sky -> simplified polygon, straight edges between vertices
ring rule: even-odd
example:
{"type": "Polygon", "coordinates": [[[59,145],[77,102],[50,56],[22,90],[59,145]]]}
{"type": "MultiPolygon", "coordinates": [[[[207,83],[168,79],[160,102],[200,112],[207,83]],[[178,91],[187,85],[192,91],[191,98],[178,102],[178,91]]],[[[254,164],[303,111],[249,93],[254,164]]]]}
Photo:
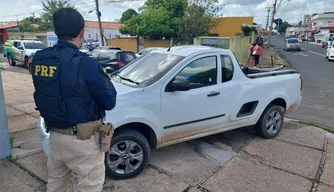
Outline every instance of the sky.
{"type": "MultiPolygon", "coordinates": [[[[334,0],[278,0],[278,2],[283,1],[277,12],[276,17],[288,22],[295,24],[302,20],[306,14],[321,13],[323,12],[334,11],[334,0]]],[[[221,12],[222,12],[223,16],[254,16],[254,22],[264,25],[265,27],[268,11],[267,7],[273,6],[274,0],[219,0],[220,3],[224,5],[221,12]]],[[[25,17],[32,16],[33,12],[36,17],[43,12],[42,7],[42,0],[11,0],[9,1],[5,1],[1,3],[0,12],[0,22],[11,21],[18,19],[19,20],[25,17]]],[[[129,8],[137,9],[144,4],[145,0],[120,0],[100,0],[100,9],[102,16],[102,21],[113,21],[116,19],[120,19],[123,12],[129,8]]],[[[76,7],[86,20],[97,20],[95,9],[95,0],[70,0],[72,4],[76,5],[76,7]],[[92,9],[93,11],[89,13],[92,9]]]]}

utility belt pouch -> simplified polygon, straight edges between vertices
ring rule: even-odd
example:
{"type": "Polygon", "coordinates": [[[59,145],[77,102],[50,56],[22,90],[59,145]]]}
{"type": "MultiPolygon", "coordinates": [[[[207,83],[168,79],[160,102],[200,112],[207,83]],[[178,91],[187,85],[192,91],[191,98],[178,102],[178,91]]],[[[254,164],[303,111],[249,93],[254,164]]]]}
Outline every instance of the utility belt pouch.
{"type": "Polygon", "coordinates": [[[101,148],[103,152],[109,152],[111,143],[111,139],[114,133],[114,128],[112,124],[110,123],[104,124],[106,123],[102,123],[99,130],[101,138],[101,148]]]}
{"type": "Polygon", "coordinates": [[[76,125],[77,131],[77,139],[82,140],[92,139],[91,138],[91,136],[95,134],[98,130],[101,123],[101,121],[90,121],[92,122],[80,123],[76,125]]]}

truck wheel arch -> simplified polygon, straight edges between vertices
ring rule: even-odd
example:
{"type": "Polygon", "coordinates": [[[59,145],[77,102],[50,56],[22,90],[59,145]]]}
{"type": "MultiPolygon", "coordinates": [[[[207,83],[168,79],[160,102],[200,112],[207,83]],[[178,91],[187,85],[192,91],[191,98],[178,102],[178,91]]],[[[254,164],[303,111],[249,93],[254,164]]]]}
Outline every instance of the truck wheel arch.
{"type": "Polygon", "coordinates": [[[125,132],[130,129],[135,130],[139,132],[144,135],[144,136],[147,140],[152,148],[156,148],[157,144],[157,138],[156,134],[152,128],[146,124],[139,122],[131,122],[133,123],[128,123],[120,126],[115,129],[115,132],[125,132]]]}
{"type": "Polygon", "coordinates": [[[284,108],[284,111],[286,109],[287,105],[285,100],[281,98],[277,98],[275,99],[268,104],[268,106],[272,105],[276,105],[284,108]]]}

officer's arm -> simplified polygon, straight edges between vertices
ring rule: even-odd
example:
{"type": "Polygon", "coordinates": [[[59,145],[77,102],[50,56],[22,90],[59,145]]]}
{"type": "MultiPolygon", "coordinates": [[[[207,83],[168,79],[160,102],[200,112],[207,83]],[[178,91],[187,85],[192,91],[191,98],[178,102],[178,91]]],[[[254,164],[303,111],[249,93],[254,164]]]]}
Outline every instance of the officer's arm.
{"type": "Polygon", "coordinates": [[[110,110],[114,108],[116,104],[116,99],[117,93],[109,77],[104,71],[102,67],[99,63],[99,62],[94,59],[88,57],[84,57],[82,60],[82,65],[83,63],[86,78],[89,87],[92,93],[95,97],[95,98],[99,100],[105,110],[110,110]]]}

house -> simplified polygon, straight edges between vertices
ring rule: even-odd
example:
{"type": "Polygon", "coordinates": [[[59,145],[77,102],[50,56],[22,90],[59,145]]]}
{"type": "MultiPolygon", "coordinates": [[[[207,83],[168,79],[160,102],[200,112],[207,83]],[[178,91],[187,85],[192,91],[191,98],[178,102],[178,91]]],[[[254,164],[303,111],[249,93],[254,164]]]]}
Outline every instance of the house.
{"type": "Polygon", "coordinates": [[[4,42],[8,40],[9,39],[8,30],[8,29],[13,28],[14,28],[18,27],[18,23],[16,22],[9,22],[5,23],[1,22],[0,25],[0,42],[4,42]]]}
{"type": "Polygon", "coordinates": [[[334,21],[334,12],[323,12],[325,13],[317,14],[313,14],[311,17],[310,28],[313,32],[314,34],[318,33],[327,34],[334,32],[334,30],[332,26],[334,21]]]}
{"type": "MultiPolygon", "coordinates": [[[[120,27],[121,27],[124,25],[118,22],[101,22],[104,36],[105,39],[111,38],[128,37],[132,37],[128,35],[122,35],[119,31],[120,27]]],[[[101,44],[100,32],[99,27],[99,23],[96,21],[85,21],[85,38],[88,39],[92,39],[99,40],[100,44],[101,44]]]]}

